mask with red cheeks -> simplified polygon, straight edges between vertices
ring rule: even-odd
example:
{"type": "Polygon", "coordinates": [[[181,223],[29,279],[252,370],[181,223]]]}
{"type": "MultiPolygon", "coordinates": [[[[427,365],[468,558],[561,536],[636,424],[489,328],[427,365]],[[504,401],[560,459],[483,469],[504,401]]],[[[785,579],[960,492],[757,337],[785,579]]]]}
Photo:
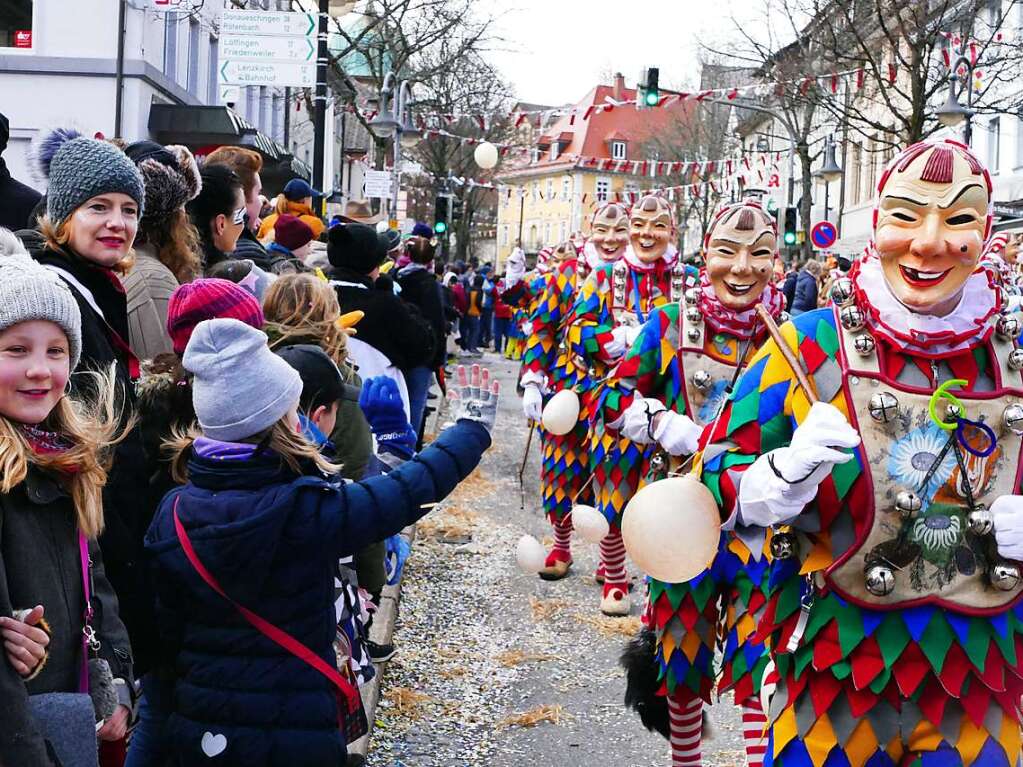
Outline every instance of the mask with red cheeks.
{"type": "Polygon", "coordinates": [[[759,301],[773,273],[774,258],[777,251],[777,234],[773,223],[758,206],[746,204],[728,206],[718,213],[707,235],[705,246],[705,268],[707,277],[718,299],[725,307],[734,311],[744,311],[759,301]]]}
{"type": "Polygon", "coordinates": [[[630,217],[630,244],[635,255],[642,263],[653,263],[664,257],[675,235],[675,225],[672,211],[668,201],[653,195],[649,195],[640,199],[632,209],[630,217]]]}
{"type": "Polygon", "coordinates": [[[990,180],[988,174],[969,150],[951,141],[933,144],[923,143],[912,146],[895,160],[880,185],[874,237],[885,280],[895,297],[911,311],[928,314],[942,314],[954,308],[965,283],[976,267],[989,232],[990,180]]]}
{"type": "Polygon", "coordinates": [[[629,241],[629,218],[625,208],[615,203],[610,203],[597,211],[593,218],[590,239],[597,253],[602,260],[610,262],[616,260],[621,254],[629,241]]]}

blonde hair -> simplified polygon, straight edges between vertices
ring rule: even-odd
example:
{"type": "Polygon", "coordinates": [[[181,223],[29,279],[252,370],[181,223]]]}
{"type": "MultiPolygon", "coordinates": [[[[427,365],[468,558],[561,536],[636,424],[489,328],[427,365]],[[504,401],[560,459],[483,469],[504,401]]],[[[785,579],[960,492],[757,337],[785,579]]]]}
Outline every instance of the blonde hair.
{"type": "Polygon", "coordinates": [[[341,312],[336,293],[329,283],[315,275],[301,273],[280,276],[268,287],[263,300],[263,310],[266,321],[265,328],[269,336],[271,349],[312,340],[337,364],[344,377],[349,381],[354,371],[348,361],[347,336],[338,324],[341,312]]]}
{"type": "MultiPolygon", "coordinates": [[[[327,460],[303,435],[296,431],[286,417],[278,421],[267,430],[244,441],[263,446],[277,454],[285,464],[297,474],[306,474],[305,468],[311,463],[320,471],[331,476],[338,474],[342,467],[327,460]]],[[[187,463],[195,440],[202,435],[201,431],[194,425],[183,431],[175,428],[170,438],[163,442],[163,451],[170,456],[172,478],[179,484],[187,482],[187,463]]]]}
{"type": "MultiPolygon", "coordinates": [[[[54,223],[47,213],[38,218],[38,229],[44,240],[46,247],[51,250],[64,253],[83,260],[82,256],[73,252],[68,246],[71,238],[73,217],[71,216],[58,224],[54,223]]],[[[116,272],[123,275],[128,273],[134,264],[135,258],[134,251],[130,249],[128,255],[111,269],[116,272]]]]}
{"type": "Polygon", "coordinates": [[[96,538],[104,527],[102,491],[106,483],[114,448],[134,426],[134,417],[123,423],[116,382],[116,371],[114,365],[104,372],[83,371],[75,374],[93,379],[92,398],[79,400],[66,396],[61,398],[40,427],[55,432],[71,446],[66,451],[50,454],[37,454],[29,444],[22,429],[8,418],[0,416],[0,492],[7,494],[24,481],[30,464],[60,475],[63,487],[70,493],[75,509],[78,529],[88,538],[96,538]]]}

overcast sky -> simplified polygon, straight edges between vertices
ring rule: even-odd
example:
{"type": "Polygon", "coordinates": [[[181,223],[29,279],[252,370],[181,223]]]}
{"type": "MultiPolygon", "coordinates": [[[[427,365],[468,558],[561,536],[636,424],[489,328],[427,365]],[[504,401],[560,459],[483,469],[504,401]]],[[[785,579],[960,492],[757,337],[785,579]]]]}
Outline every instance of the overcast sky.
{"type": "Polygon", "coordinates": [[[496,13],[495,33],[505,39],[504,50],[495,51],[490,57],[513,86],[519,100],[556,105],[580,100],[606,70],[621,71],[631,87],[643,66],[660,66],[661,84],[697,84],[699,71],[699,39],[724,40],[733,28],[728,9],[742,0],[484,0],[496,13]]]}

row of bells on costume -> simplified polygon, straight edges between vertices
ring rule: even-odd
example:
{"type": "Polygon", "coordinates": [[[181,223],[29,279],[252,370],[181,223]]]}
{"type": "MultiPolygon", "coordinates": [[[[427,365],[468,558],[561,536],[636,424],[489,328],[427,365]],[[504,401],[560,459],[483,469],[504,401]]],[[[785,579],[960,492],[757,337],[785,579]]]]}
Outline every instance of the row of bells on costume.
{"type": "MultiPolygon", "coordinates": [[[[685,294],[686,303],[689,304],[689,294],[694,292],[695,296],[692,306],[699,302],[699,290],[693,289],[685,292],[685,266],[680,262],[671,268],[670,297],[671,302],[678,303],[685,294]]],[[[629,267],[625,261],[616,261],[612,271],[612,282],[614,306],[621,307],[626,306],[626,292],[629,267]]]]}
{"type": "MultiPolygon", "coordinates": [[[[833,286],[830,297],[840,306],[839,319],[844,328],[850,332],[862,330],[866,324],[866,316],[860,308],[850,304],[854,296],[852,282],[847,278],[840,278],[833,286]]],[[[887,564],[874,563],[867,566],[864,573],[865,587],[874,596],[885,597],[895,590],[895,568],[887,564]]],[[[1017,564],[1003,560],[994,563],[989,569],[988,576],[992,586],[1003,591],[1012,591],[1020,584],[1023,574],[1017,564]]],[[[873,394],[868,405],[869,414],[876,422],[886,424],[892,422],[899,414],[898,398],[889,390],[873,394]]],[[[967,515],[967,527],[976,536],[988,536],[993,533],[994,525],[992,512],[985,505],[977,505],[967,515]]],[[[772,555],[777,559],[788,559],[797,555],[797,544],[794,534],[781,532],[774,535],[771,542],[772,555]]],[[[914,518],[922,511],[922,498],[912,492],[904,490],[896,494],[895,508],[903,517],[914,518]]],[[[1018,435],[1023,435],[1023,404],[1010,404],[1003,413],[1003,426],[1018,435]]],[[[996,333],[1004,340],[1014,340],[1020,333],[1020,322],[1014,315],[1002,315],[996,326],[996,333]]],[[[861,356],[868,356],[876,352],[876,341],[867,333],[854,338],[854,347],[861,356]]],[[[1007,363],[1014,370],[1023,370],[1023,349],[1016,348],[1010,353],[1007,363]]],[[[958,406],[950,403],[946,409],[946,418],[953,420],[960,418],[963,414],[958,406]]]]}

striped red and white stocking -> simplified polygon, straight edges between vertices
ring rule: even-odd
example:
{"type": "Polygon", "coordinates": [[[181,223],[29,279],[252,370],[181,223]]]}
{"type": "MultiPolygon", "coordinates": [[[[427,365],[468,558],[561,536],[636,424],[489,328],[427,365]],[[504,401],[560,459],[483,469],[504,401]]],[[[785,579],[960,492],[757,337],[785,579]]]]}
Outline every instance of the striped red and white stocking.
{"type": "Polygon", "coordinates": [[[625,566],[625,549],[620,530],[612,529],[601,541],[599,545],[600,553],[600,562],[603,568],[605,581],[604,588],[605,595],[613,588],[621,589],[627,595],[628,583],[627,574],[625,566]]]}
{"type": "Polygon", "coordinates": [[[766,756],[767,744],[767,736],[764,731],[768,720],[758,697],[750,697],[741,703],[744,741],[747,758],[747,767],[762,767],[766,756]]]}
{"type": "Polygon", "coordinates": [[[703,731],[703,700],[698,698],[687,703],[681,703],[669,695],[668,700],[672,767],[699,767],[702,763],[701,747],[703,731]]]}
{"type": "Polygon", "coordinates": [[[550,558],[568,562],[571,558],[571,533],[573,528],[570,516],[566,517],[554,523],[553,527],[554,537],[554,544],[552,549],[550,558]]]}

